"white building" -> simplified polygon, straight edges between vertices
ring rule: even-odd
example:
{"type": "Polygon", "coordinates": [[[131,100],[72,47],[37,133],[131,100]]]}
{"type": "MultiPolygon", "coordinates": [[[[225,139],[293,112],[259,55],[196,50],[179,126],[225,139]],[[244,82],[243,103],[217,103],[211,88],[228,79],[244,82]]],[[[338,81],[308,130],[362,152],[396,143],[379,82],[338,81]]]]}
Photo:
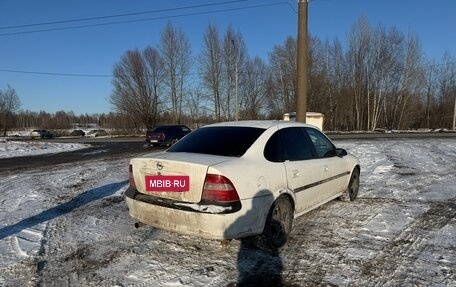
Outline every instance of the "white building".
{"type": "MultiPolygon", "coordinates": [[[[323,130],[324,118],[324,114],[316,112],[307,112],[306,115],[306,123],[317,127],[321,130],[323,130]]],[[[288,121],[296,121],[296,112],[288,112],[290,113],[285,113],[283,116],[283,120],[288,121]]]]}

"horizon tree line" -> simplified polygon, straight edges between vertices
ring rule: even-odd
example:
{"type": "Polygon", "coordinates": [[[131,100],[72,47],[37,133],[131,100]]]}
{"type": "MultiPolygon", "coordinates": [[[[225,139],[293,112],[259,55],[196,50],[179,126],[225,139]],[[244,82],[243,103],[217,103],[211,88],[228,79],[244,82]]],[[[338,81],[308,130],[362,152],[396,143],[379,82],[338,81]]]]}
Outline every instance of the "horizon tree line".
{"type": "MultiPolygon", "coordinates": [[[[115,110],[109,114],[76,116],[71,112],[62,111],[52,114],[23,111],[14,114],[16,120],[14,126],[22,126],[28,123],[38,124],[44,128],[52,128],[67,124],[73,119],[96,118],[98,123],[114,128],[129,130],[151,128],[159,124],[182,123],[196,127],[200,125],[219,121],[258,119],[281,119],[284,113],[294,111],[296,106],[297,68],[297,42],[295,37],[287,37],[282,44],[275,45],[269,53],[267,61],[257,56],[250,56],[241,32],[228,25],[223,34],[215,23],[209,23],[204,33],[200,51],[196,56],[192,53],[189,39],[182,29],[168,22],[161,34],[159,43],[156,47],[148,46],[143,49],[127,50],[113,68],[113,91],[109,100],[115,110]]],[[[352,26],[348,34],[346,48],[339,39],[323,40],[310,35],[308,54],[308,110],[325,114],[325,130],[373,130],[378,129],[452,128],[456,95],[456,60],[446,52],[438,65],[435,59],[430,60],[425,57],[418,37],[412,33],[406,35],[394,27],[373,26],[362,16],[352,26]]]]}

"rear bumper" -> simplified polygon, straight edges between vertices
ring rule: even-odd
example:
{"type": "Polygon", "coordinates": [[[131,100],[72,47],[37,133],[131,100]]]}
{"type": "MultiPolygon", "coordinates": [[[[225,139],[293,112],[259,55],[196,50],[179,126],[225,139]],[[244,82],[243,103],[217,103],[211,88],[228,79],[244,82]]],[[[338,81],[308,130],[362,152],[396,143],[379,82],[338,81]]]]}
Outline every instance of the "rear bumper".
{"type": "MultiPolygon", "coordinates": [[[[239,208],[234,209],[211,205],[199,204],[189,204],[177,202],[165,202],[161,201],[149,202],[143,198],[148,196],[141,194],[134,189],[130,187],[125,194],[125,198],[129,211],[130,216],[139,221],[157,228],[178,233],[183,234],[218,240],[239,238],[258,234],[262,232],[263,226],[260,220],[251,213],[245,212],[245,208],[239,203],[239,208]]],[[[250,203],[242,201],[242,205],[250,206],[250,203]]]]}

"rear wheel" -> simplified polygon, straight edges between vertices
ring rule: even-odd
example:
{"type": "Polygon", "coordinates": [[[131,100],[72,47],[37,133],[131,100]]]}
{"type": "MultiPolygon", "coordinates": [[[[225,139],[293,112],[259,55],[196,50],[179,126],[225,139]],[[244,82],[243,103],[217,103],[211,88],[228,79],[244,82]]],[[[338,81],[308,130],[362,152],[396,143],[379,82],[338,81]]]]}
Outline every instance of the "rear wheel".
{"type": "Polygon", "coordinates": [[[356,199],[359,189],[359,178],[360,172],[358,168],[355,168],[352,173],[350,180],[350,181],[346,190],[339,198],[343,201],[353,201],[356,199]]]}
{"type": "Polygon", "coordinates": [[[275,201],[270,210],[267,218],[263,233],[255,239],[255,245],[259,248],[268,251],[277,251],[280,247],[284,246],[288,239],[291,231],[292,226],[293,214],[293,207],[291,202],[286,196],[281,196],[275,201]]]}
{"type": "Polygon", "coordinates": [[[171,147],[172,146],[176,143],[177,143],[178,139],[176,138],[174,139],[173,139],[166,144],[167,147],[171,147]]]}

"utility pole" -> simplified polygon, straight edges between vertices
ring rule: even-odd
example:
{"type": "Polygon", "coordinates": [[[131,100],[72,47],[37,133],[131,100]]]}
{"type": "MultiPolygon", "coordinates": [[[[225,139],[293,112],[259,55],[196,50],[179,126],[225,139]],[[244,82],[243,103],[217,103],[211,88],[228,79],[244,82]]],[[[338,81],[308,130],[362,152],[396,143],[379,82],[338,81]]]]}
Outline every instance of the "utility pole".
{"type": "Polygon", "coordinates": [[[304,123],[306,122],[307,103],[307,51],[307,41],[308,31],[307,27],[308,9],[308,0],[299,0],[298,7],[298,38],[297,49],[298,47],[297,56],[297,76],[296,113],[296,121],[304,123]]]}
{"type": "Polygon", "coordinates": [[[453,93],[455,94],[454,99],[454,109],[453,120],[453,124],[452,128],[455,132],[456,128],[456,93],[453,88],[453,93]]]}
{"type": "Polygon", "coordinates": [[[237,57],[235,67],[235,95],[236,101],[235,99],[236,105],[236,116],[235,118],[237,122],[239,119],[239,108],[238,89],[238,67],[240,59],[240,45],[238,45],[237,50],[237,57]]]}

